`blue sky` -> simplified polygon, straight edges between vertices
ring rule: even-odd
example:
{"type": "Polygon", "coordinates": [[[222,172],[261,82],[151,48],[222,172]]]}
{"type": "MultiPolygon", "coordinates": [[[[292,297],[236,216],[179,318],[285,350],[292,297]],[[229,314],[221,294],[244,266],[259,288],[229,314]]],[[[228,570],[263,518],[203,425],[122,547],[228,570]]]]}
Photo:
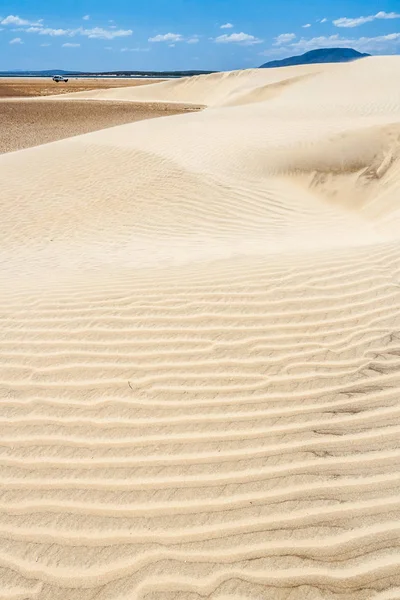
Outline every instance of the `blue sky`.
{"type": "Polygon", "coordinates": [[[113,0],[97,0],[56,2],[52,0],[22,0],[18,2],[2,0],[0,10],[0,70],[53,68],[87,70],[129,69],[136,70],[199,69],[224,70],[254,67],[269,60],[302,53],[313,48],[344,46],[375,54],[400,54],[400,0],[373,1],[369,0],[312,0],[305,2],[298,0],[282,0],[276,3],[265,0],[113,0]]]}

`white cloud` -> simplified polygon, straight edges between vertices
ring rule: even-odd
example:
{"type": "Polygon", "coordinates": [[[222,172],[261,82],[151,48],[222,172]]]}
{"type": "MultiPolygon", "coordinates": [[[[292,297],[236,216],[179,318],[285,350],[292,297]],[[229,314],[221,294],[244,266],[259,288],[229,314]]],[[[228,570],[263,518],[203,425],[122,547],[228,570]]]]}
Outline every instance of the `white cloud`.
{"type": "Polygon", "coordinates": [[[99,27],[88,29],[84,29],[80,28],[76,30],[76,34],[79,34],[90,38],[97,39],[113,39],[118,37],[122,37],[131,36],[133,32],[130,29],[128,30],[119,29],[111,31],[110,30],[99,27]]]}
{"type": "Polygon", "coordinates": [[[400,14],[393,12],[388,13],[381,11],[374,15],[362,16],[354,18],[347,18],[345,17],[334,20],[333,23],[336,27],[351,28],[356,27],[375,20],[384,19],[395,19],[400,18],[400,14]]]}
{"type": "Polygon", "coordinates": [[[8,43],[11,44],[23,44],[23,40],[22,42],[21,38],[17,37],[13,39],[8,43]]]}
{"type": "Polygon", "coordinates": [[[374,20],[374,16],[362,17],[363,16],[356,18],[340,18],[333,21],[333,24],[337,27],[351,28],[354,27],[361,25],[374,20]]]}
{"type": "Polygon", "coordinates": [[[108,46],[104,48],[106,50],[111,51],[114,49],[112,47],[108,46]]]}
{"type": "Polygon", "coordinates": [[[228,22],[229,23],[226,23],[220,26],[220,29],[229,29],[233,28],[233,24],[228,22]]]}
{"type": "Polygon", "coordinates": [[[350,47],[362,52],[387,52],[396,49],[400,44],[400,33],[394,33],[385,35],[373,37],[345,38],[336,35],[315,37],[310,39],[303,38],[288,45],[285,49],[288,52],[294,52],[302,53],[314,49],[334,47],[350,47]]]}
{"type": "Polygon", "coordinates": [[[216,43],[239,43],[243,45],[252,45],[262,43],[262,40],[259,39],[252,35],[243,32],[238,33],[233,33],[229,35],[225,34],[217,37],[215,40],[216,43]]]}
{"type": "Polygon", "coordinates": [[[169,44],[168,46],[171,48],[175,48],[176,45],[174,44],[169,44]]]}
{"type": "Polygon", "coordinates": [[[339,35],[335,34],[337,35],[315,37],[310,39],[302,38],[299,40],[290,44],[289,46],[290,50],[293,50],[301,52],[305,52],[310,50],[315,49],[334,46],[339,46],[339,35]]]}
{"type": "Polygon", "coordinates": [[[132,30],[126,30],[120,29],[112,30],[99,27],[89,28],[65,29],[60,28],[58,29],[36,26],[30,26],[32,27],[21,29],[28,33],[36,33],[40,35],[59,36],[64,36],[73,37],[79,35],[85,36],[92,39],[102,39],[109,40],[120,37],[124,37],[132,35],[132,30]]]}
{"type": "Polygon", "coordinates": [[[326,23],[327,22],[327,18],[324,18],[320,20],[320,23],[326,23]]]}
{"type": "Polygon", "coordinates": [[[37,33],[41,35],[57,36],[70,35],[69,30],[61,29],[46,28],[36,27],[28,27],[30,28],[24,29],[25,32],[30,33],[37,33]]]}
{"type": "Polygon", "coordinates": [[[14,25],[18,26],[35,25],[40,25],[42,21],[42,19],[38,21],[34,22],[30,22],[29,20],[23,19],[22,19],[18,16],[12,15],[10,15],[1,20],[0,18],[0,24],[5,25],[14,25]]]}
{"type": "Polygon", "coordinates": [[[286,44],[290,42],[296,38],[296,35],[293,33],[286,33],[280,35],[275,38],[274,45],[281,45],[286,44]]]}
{"type": "Polygon", "coordinates": [[[311,24],[309,23],[306,24],[301,27],[306,28],[310,28],[311,26],[311,24]]]}
{"type": "Polygon", "coordinates": [[[195,44],[200,41],[198,35],[194,35],[191,37],[185,39],[181,34],[171,33],[166,33],[168,34],[159,35],[152,37],[148,38],[148,42],[155,43],[167,42],[170,47],[174,47],[176,43],[185,41],[189,44],[195,44]]]}
{"type": "Polygon", "coordinates": [[[161,34],[148,38],[148,41],[152,43],[165,42],[172,42],[170,43],[183,41],[183,38],[181,34],[169,33],[161,35],[161,34]]]}
{"type": "MultiPolygon", "coordinates": [[[[5,25],[13,25],[18,27],[14,31],[23,31],[29,33],[36,33],[40,35],[57,36],[65,36],[72,37],[80,35],[95,39],[101,39],[110,40],[116,38],[128,36],[132,35],[132,30],[128,29],[116,29],[116,26],[111,26],[106,29],[102,27],[85,28],[81,27],[74,29],[57,28],[47,27],[43,26],[43,18],[33,22],[14,15],[10,15],[2,19],[0,17],[0,24],[5,25]]],[[[82,20],[89,20],[90,15],[85,15],[82,20]]]]}
{"type": "MultiPolygon", "coordinates": [[[[121,52],[146,52],[150,51],[150,48],[145,48],[135,47],[133,48],[125,47],[120,49],[121,52]]],[[[111,50],[112,48],[110,47],[105,48],[111,50]]]]}
{"type": "Polygon", "coordinates": [[[61,46],[67,48],[75,48],[80,47],[80,44],[78,43],[65,43],[61,46]]]}

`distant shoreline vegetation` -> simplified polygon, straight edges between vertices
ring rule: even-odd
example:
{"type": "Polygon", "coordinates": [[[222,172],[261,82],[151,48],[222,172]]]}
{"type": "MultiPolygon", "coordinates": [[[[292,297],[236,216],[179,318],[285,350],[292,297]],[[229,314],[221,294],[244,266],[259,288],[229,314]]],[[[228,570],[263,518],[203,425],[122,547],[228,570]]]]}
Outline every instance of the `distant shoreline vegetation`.
{"type": "Polygon", "coordinates": [[[199,75],[215,73],[216,71],[195,70],[183,71],[116,71],[94,72],[87,71],[83,72],[59,70],[48,70],[44,71],[4,71],[0,72],[0,77],[51,77],[55,75],[62,75],[72,77],[89,77],[93,78],[100,77],[147,78],[177,78],[194,76],[199,75]]]}

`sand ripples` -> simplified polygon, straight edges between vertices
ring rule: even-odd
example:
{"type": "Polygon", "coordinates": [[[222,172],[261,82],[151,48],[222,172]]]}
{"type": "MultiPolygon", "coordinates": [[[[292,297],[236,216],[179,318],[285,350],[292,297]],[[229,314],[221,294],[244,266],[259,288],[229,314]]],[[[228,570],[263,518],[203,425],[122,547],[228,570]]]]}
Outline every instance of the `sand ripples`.
{"type": "MultiPolygon", "coordinates": [[[[0,563],[7,579],[18,582],[29,597],[56,597],[60,589],[71,598],[81,598],[83,593],[139,597],[258,597],[260,590],[285,599],[295,586],[304,594],[364,598],[366,590],[384,591],[396,579],[400,560],[394,549],[399,545],[399,412],[398,397],[400,341],[395,327],[399,290],[386,279],[367,287],[362,267],[366,249],[353,252],[351,264],[338,266],[335,284],[345,292],[329,303],[323,294],[325,273],[334,276],[334,266],[315,259],[311,286],[297,284],[310,271],[304,261],[296,269],[282,270],[281,285],[274,287],[257,282],[269,281],[271,266],[236,270],[236,282],[226,287],[222,267],[220,283],[202,271],[187,286],[171,274],[170,290],[153,283],[135,285],[125,281],[114,288],[112,305],[87,291],[76,296],[27,298],[1,308],[2,328],[0,486],[0,535],[3,541],[0,563]]],[[[392,246],[369,259],[377,264],[394,260],[392,246]]],[[[19,587],[10,583],[9,598],[16,597],[19,587]]]]}
{"type": "MultiPolygon", "coordinates": [[[[22,160],[26,168],[19,178],[4,178],[7,216],[1,248],[2,276],[11,285],[0,297],[0,559],[1,599],[44,599],[239,600],[278,599],[393,600],[400,589],[399,407],[400,365],[400,248],[386,219],[397,223],[393,192],[398,181],[396,157],[378,187],[365,183],[366,201],[356,210],[327,198],[339,181],[325,183],[316,192],[314,174],[273,175],[267,159],[265,177],[244,171],[237,179],[219,164],[200,174],[188,151],[179,161],[171,157],[179,149],[161,135],[160,154],[139,149],[144,124],[136,124],[0,158],[0,164],[17,172],[22,160]],[[58,189],[48,188],[62,160],[66,162],[58,189]],[[384,210],[377,216],[376,201],[384,197],[384,210]],[[106,169],[118,164],[117,174],[106,169]]],[[[216,117],[214,111],[148,123],[151,132],[164,131],[168,123],[175,124],[180,138],[183,127],[216,117]]],[[[283,86],[282,98],[298,85],[317,85],[317,75],[283,86]]],[[[262,89],[248,111],[262,98],[266,115],[270,101],[262,89]]],[[[238,107],[218,109],[219,118],[244,108],[237,100],[238,107]]],[[[353,172],[346,175],[346,190],[358,185],[353,172]]]]}

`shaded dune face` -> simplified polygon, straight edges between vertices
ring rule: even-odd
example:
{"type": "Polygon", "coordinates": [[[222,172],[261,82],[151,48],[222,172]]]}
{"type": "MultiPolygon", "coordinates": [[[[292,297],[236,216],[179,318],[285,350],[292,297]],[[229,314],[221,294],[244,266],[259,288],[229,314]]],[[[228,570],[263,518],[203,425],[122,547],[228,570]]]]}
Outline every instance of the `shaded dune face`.
{"type": "Polygon", "coordinates": [[[222,600],[295,599],[385,600],[395,598],[400,588],[399,515],[400,256],[398,194],[400,182],[400,90],[398,57],[382,57],[346,64],[218,74],[136,88],[95,92],[103,100],[207,104],[205,111],[124,125],[0,157],[2,233],[0,244],[0,423],[0,578],[5,598],[70,599],[222,600]]]}

